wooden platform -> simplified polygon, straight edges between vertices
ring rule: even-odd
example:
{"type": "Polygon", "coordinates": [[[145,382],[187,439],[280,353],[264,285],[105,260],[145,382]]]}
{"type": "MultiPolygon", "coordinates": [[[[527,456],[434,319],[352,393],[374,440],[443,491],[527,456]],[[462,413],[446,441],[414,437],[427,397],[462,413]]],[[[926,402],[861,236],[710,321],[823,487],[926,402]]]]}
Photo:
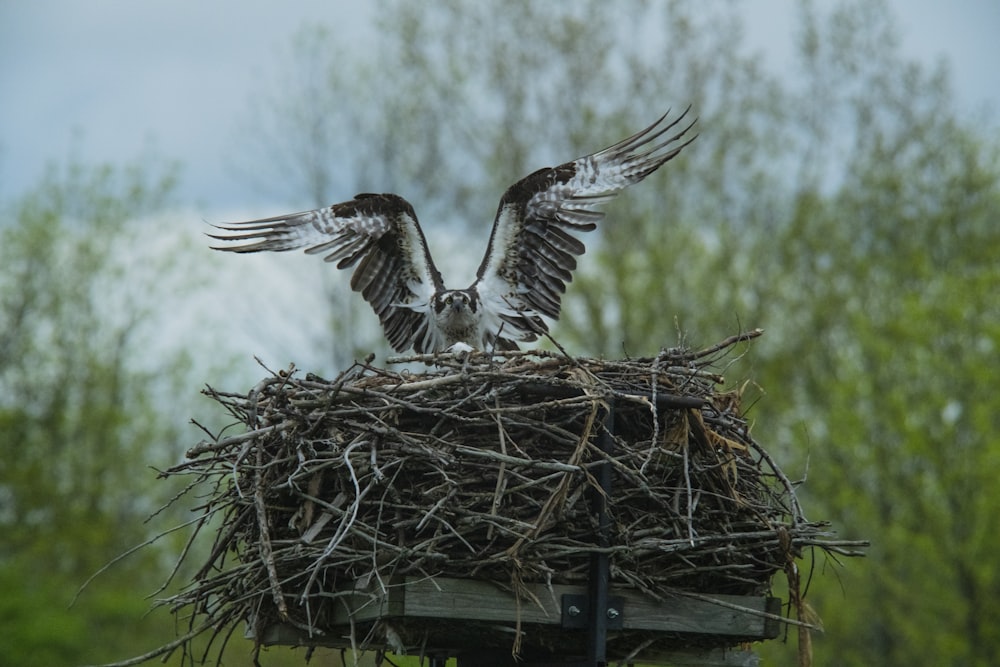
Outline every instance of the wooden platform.
{"type": "MultiPolygon", "coordinates": [[[[393,652],[459,657],[459,665],[514,665],[510,655],[519,621],[523,645],[519,665],[573,664],[580,660],[586,636],[586,590],[584,586],[551,585],[528,585],[533,600],[522,598],[520,608],[514,595],[488,582],[435,577],[418,579],[413,577],[394,582],[386,587],[357,584],[352,591],[345,591],[334,603],[332,622],[319,633],[281,624],[266,627],[259,639],[265,645],[292,645],[349,648],[353,645],[362,649],[387,649],[393,652]]],[[[739,645],[776,637],[780,630],[781,601],[777,598],[712,595],[712,601],[680,596],[658,602],[633,590],[612,586],[609,608],[608,660],[629,660],[676,665],[735,666],[757,665],[756,656],[739,645]]]]}

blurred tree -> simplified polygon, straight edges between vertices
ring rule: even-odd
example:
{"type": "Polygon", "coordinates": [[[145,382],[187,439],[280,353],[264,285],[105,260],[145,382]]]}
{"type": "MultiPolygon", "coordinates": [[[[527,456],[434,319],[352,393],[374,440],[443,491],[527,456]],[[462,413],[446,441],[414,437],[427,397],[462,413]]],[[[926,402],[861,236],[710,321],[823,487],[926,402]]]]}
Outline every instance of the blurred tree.
{"type": "Polygon", "coordinates": [[[151,592],[163,580],[165,562],[155,550],[147,550],[114,570],[107,585],[95,585],[73,610],[68,608],[78,587],[105,563],[150,536],[143,522],[167,489],[151,489],[156,474],[147,466],[172,459],[178,419],[168,399],[185,361],[181,358],[143,358],[147,342],[141,325],[149,315],[149,304],[162,297],[152,279],[145,283],[128,265],[127,243],[137,246],[136,221],[163,207],[175,180],[172,167],[87,167],[74,162],[62,170],[52,169],[36,188],[9,206],[10,223],[0,230],[0,529],[0,586],[1,655],[5,664],[32,665],[78,664],[82,661],[118,658],[170,637],[172,630],[159,615],[143,619],[148,603],[137,591],[151,592]]]}
{"type": "Polygon", "coordinates": [[[757,317],[774,324],[780,340],[756,362],[759,383],[795,397],[789,402],[761,401],[758,422],[780,442],[795,442],[791,427],[798,423],[809,439],[810,482],[805,486],[809,504],[854,535],[866,535],[874,541],[871,563],[846,570],[843,590],[831,577],[817,580],[813,598],[826,619],[830,635],[817,646],[839,664],[995,664],[1000,643],[982,624],[996,613],[997,570],[990,556],[1000,545],[997,536],[983,528],[1000,509],[1000,495],[984,490],[1000,469],[1000,442],[987,414],[998,415],[1000,403],[987,389],[992,379],[982,360],[1000,345],[996,298],[1000,236],[996,215],[1000,201],[1000,147],[995,134],[959,117],[943,70],[930,72],[899,59],[891,22],[883,7],[858,2],[823,15],[806,6],[800,46],[810,82],[797,98],[800,118],[829,128],[811,135],[818,145],[812,152],[826,159],[802,173],[824,173],[801,183],[791,214],[773,238],[756,240],[752,252],[766,269],[752,300],[768,306],[757,317]]]}
{"type": "MultiPolygon", "coordinates": [[[[696,341],[716,340],[740,325],[765,327],[770,333],[751,353],[752,375],[771,395],[754,406],[758,437],[776,449],[788,468],[813,470],[804,489],[812,516],[834,519],[841,530],[876,542],[870,560],[813,581],[811,595],[829,630],[818,649],[835,664],[992,664],[1000,653],[1000,641],[987,628],[997,611],[996,534],[988,529],[1000,508],[1000,495],[989,485],[1000,467],[991,360],[1000,344],[997,305],[1000,247],[1000,151],[994,123],[963,120],[951,99],[946,69],[928,70],[902,58],[886,2],[850,0],[831,5],[800,1],[794,72],[771,73],[742,42],[740,17],[727,2],[460,3],[452,0],[420,5],[386,0],[372,59],[358,64],[340,55],[309,63],[328,73],[317,94],[352,103],[325,106],[318,137],[339,137],[344,150],[317,156],[311,172],[340,182],[332,200],[346,199],[357,190],[391,190],[410,198],[425,222],[432,246],[442,225],[464,243],[463,227],[481,240],[503,187],[532,170],[599,148],[643,126],[668,104],[693,104],[702,136],[682,156],[610,207],[607,225],[595,234],[554,332],[571,351],[592,355],[649,354],[681,337],[696,341]]],[[[763,649],[774,664],[792,664],[795,652],[776,646],[763,649]]],[[[327,38],[318,32],[303,40],[303,54],[316,54],[327,38]]],[[[316,97],[285,92],[282,103],[299,110],[316,97]]],[[[274,179],[300,192],[311,180],[274,179]]],[[[341,297],[348,292],[345,277],[330,275],[341,297]]],[[[276,140],[268,144],[279,153],[292,143],[276,140]]],[[[455,264],[479,261],[462,250],[455,264]]],[[[728,372],[751,375],[746,364],[728,372]]]]}
{"type": "MultiPolygon", "coordinates": [[[[258,99],[242,137],[250,137],[248,164],[261,165],[249,178],[307,200],[300,207],[319,206],[347,199],[360,191],[397,192],[414,203],[440,268],[453,284],[471,283],[500,197],[508,185],[539,167],[556,164],[607,145],[652,122],[665,106],[667,74],[660,63],[650,62],[629,32],[641,30],[644,14],[641,0],[615,6],[592,0],[568,6],[522,0],[502,5],[445,0],[432,6],[385,0],[377,11],[377,37],[366,59],[352,58],[339,49],[327,28],[304,28],[282,68],[275,94],[258,99]],[[472,231],[476,242],[469,253],[465,233],[472,231]]],[[[334,345],[333,358],[342,366],[369,351],[388,352],[376,319],[366,304],[350,292],[345,277],[325,271],[334,315],[320,336],[334,345]]],[[[685,94],[677,105],[695,103],[685,94]]]]}

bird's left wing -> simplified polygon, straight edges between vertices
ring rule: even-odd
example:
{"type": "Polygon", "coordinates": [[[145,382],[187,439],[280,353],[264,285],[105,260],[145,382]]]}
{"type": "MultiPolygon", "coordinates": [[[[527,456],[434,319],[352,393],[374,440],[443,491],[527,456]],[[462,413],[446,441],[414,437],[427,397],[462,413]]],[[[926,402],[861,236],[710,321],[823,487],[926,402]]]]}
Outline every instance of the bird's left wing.
{"type": "Polygon", "coordinates": [[[695,121],[679,126],[688,109],[677,118],[667,123],[668,112],[652,125],[632,136],[599,152],[555,167],[538,170],[510,187],[501,199],[486,254],[478,271],[476,285],[482,299],[503,322],[501,337],[513,340],[532,340],[547,329],[539,314],[557,320],[561,307],[561,298],[576,266],[576,257],[584,253],[586,247],[574,234],[592,231],[604,216],[596,207],[609,201],[627,186],[639,182],[677,154],[696,137],[683,140],[695,121]]]}
{"type": "Polygon", "coordinates": [[[398,352],[415,345],[420,348],[429,334],[426,313],[431,296],[443,287],[441,277],[432,260],[412,206],[404,198],[390,194],[359,194],[353,200],[308,212],[244,222],[214,225],[227,234],[209,234],[212,238],[236,244],[213,249],[242,253],[265,251],[285,251],[304,248],[307,254],[322,254],[326,262],[336,262],[340,270],[356,266],[351,279],[351,287],[362,294],[378,315],[390,344],[398,352]]]}

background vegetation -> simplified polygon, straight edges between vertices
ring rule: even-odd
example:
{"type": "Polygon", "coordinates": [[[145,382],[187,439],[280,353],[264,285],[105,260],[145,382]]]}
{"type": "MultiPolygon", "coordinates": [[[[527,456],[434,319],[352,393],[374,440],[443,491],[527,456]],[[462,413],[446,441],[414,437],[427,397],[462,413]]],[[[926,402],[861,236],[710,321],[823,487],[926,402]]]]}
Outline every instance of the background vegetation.
{"type": "MultiPolygon", "coordinates": [[[[870,558],[845,564],[816,561],[808,597],[827,627],[815,644],[819,663],[844,665],[992,665],[1000,659],[998,550],[1000,397],[994,377],[1000,336],[1000,136],[992,119],[960,114],[952,100],[947,69],[929,70],[900,58],[893,21],[882,2],[799,3],[794,75],[780,78],[743,44],[739,18],[725,2],[505,2],[417,4],[384,0],[379,45],[367,54],[341,54],[332,33],[320,26],[303,29],[272,90],[244,121],[259,141],[237,149],[242,164],[270,165],[274,171],[246,171],[247,180],[300,196],[304,206],[342,200],[361,190],[398,191],[414,203],[433,243],[454,250],[469,238],[479,247],[502,188],[531,170],[602,147],[647,124],[667,107],[693,105],[702,135],[682,156],[611,206],[608,224],[594,236],[554,335],[573,352],[590,355],[648,354],[679,341],[711,343],[741,327],[764,327],[768,334],[726,373],[734,385],[749,381],[756,436],[798,478],[811,517],[831,519],[845,536],[872,539],[870,558]]],[[[176,303],[212,278],[186,258],[187,241],[150,252],[145,241],[151,224],[171,214],[174,167],[144,155],[131,165],[55,167],[32,192],[5,204],[8,221],[0,230],[0,599],[0,654],[12,665],[52,665],[120,659],[168,641],[176,630],[168,614],[143,614],[178,551],[173,536],[119,563],[67,608],[79,584],[115,555],[186,519],[180,512],[143,520],[177,489],[164,489],[148,466],[166,467],[200,436],[183,422],[198,411],[196,388],[227,365],[225,353],[199,349],[198,335],[171,331],[149,304],[176,303]]],[[[331,275],[329,319],[321,323],[333,367],[383,347],[361,300],[349,294],[344,276],[331,275]]],[[[795,647],[776,642],[761,648],[767,664],[795,664],[795,647]]],[[[477,259],[437,252],[446,274],[457,277],[477,259]]],[[[248,643],[234,639],[226,661],[245,663],[248,643]]],[[[301,655],[271,650],[270,664],[301,664],[301,655]]]]}

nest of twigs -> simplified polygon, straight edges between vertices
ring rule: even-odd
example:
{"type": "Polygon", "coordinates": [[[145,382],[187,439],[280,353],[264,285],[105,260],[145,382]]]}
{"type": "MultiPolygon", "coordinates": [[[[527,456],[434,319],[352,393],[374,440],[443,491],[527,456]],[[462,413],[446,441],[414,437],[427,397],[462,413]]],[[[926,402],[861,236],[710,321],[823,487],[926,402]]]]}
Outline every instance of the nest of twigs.
{"type": "Polygon", "coordinates": [[[188,451],[188,460],[164,474],[194,476],[203,498],[204,524],[216,528],[214,544],[190,587],[166,602],[190,619],[192,635],[207,628],[219,634],[246,620],[254,632],[278,622],[321,634],[330,623],[339,592],[361,580],[390,581],[406,575],[488,580],[515,592],[525,583],[581,583],[587,581],[590,550],[602,539],[594,504],[604,496],[611,527],[602,537],[611,561],[611,581],[658,597],[676,591],[747,595],[766,593],[774,572],[786,569],[811,544],[837,550],[823,524],[806,522],[790,482],[754,438],[741,411],[739,390],[721,391],[717,363],[739,342],[758,335],[753,331],[701,351],[671,349],[654,358],[613,361],[573,358],[551,352],[404,358],[425,372],[397,372],[359,363],[332,381],[282,372],[267,377],[248,393],[207,392],[245,426],[244,432],[211,438],[188,451]],[[608,462],[614,474],[611,493],[598,492],[597,469],[608,462]]]}

